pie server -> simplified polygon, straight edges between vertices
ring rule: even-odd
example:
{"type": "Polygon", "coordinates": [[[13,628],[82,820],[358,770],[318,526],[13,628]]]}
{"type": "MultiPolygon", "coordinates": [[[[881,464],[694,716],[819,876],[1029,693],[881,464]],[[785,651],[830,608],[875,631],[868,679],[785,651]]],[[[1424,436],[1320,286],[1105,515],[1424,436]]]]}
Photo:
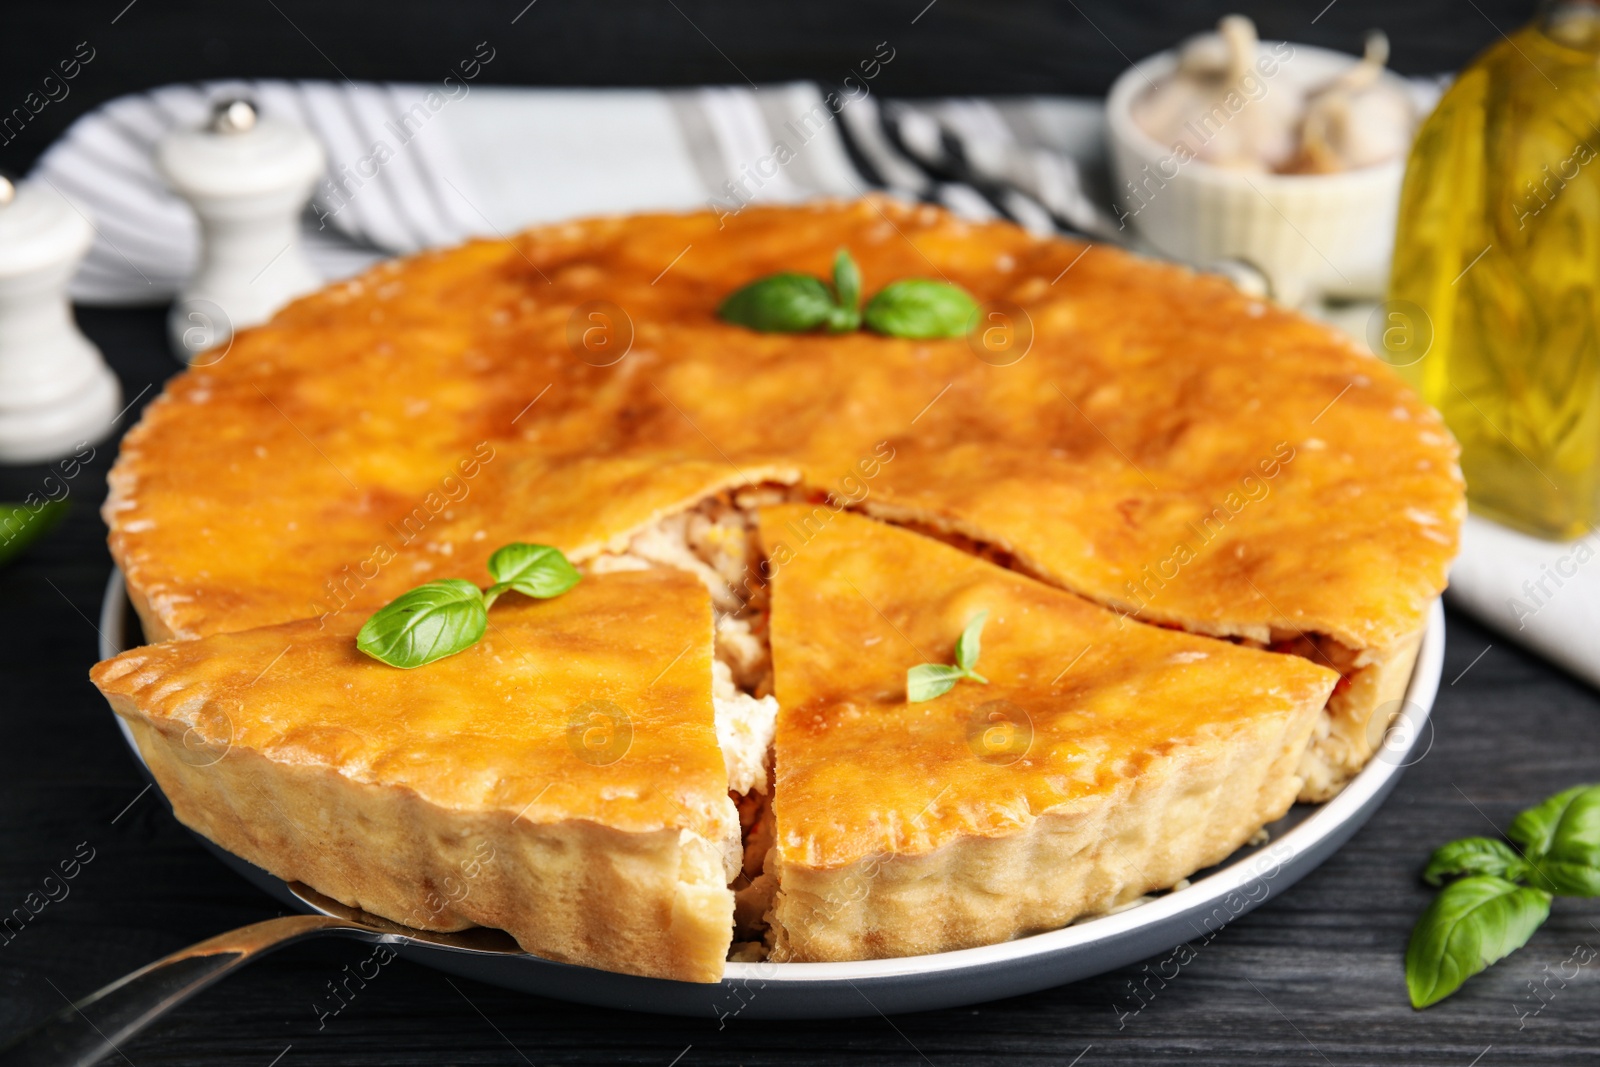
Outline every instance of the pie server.
{"type": "Polygon", "coordinates": [[[298,882],[289,882],[287,889],[316,913],[283,916],[244,926],[189,946],[141,968],[101,988],[0,1048],[0,1067],[89,1067],[173,1008],[225,976],[287,944],[319,936],[343,936],[380,944],[421,944],[457,952],[484,955],[525,955],[508,933],[483,927],[452,933],[429,932],[407,927],[342,904],[298,882]]]}

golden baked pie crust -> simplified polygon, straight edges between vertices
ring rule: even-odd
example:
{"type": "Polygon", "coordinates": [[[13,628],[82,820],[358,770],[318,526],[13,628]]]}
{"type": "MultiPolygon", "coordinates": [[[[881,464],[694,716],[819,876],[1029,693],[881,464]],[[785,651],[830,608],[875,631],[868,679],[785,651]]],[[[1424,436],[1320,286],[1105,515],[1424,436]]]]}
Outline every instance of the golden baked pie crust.
{"type": "Polygon", "coordinates": [[[303,881],[342,901],[420,928],[452,931],[475,923],[507,929],[527,950],[555,960],[691,981],[718,979],[731,937],[733,899],[727,885],[740,853],[739,827],[712,721],[710,603],[700,584],[678,571],[589,576],[560,599],[533,602],[512,593],[496,604],[487,636],[462,653],[409,672],[380,664],[355,650],[356,620],[303,621],[134,649],[96,666],[91,677],[132,727],[141,752],[181,821],[233,852],[285,879],[303,881]]]}
{"type": "Polygon", "coordinates": [[[1313,725],[1339,675],[1299,657],[1263,652],[1132,622],[1076,597],[907,531],[844,513],[806,533],[813,508],[763,509],[760,530],[774,561],[772,643],[779,706],[774,803],[777,842],[768,862],[778,879],[773,959],[827,961],[916,954],[968,947],[1052,928],[1163,887],[1230,854],[1292,803],[1301,785],[1296,769],[1313,725]],[[951,662],[955,635],[980,611],[988,611],[978,668],[990,684],[963,682],[931,702],[906,703],[905,671],[919,662],[951,662]]]}

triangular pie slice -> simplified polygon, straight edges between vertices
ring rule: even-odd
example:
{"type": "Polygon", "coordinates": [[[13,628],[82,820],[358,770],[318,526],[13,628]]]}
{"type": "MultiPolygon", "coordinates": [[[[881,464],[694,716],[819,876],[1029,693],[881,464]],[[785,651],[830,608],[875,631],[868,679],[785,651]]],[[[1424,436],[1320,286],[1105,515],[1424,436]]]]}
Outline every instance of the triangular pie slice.
{"type": "Polygon", "coordinates": [[[509,594],[494,606],[485,638],[464,652],[411,671],[385,666],[357,652],[351,613],[130,650],[95,667],[92,678],[132,728],[141,752],[181,821],[223,847],[283,878],[300,880],[340,900],[421,929],[454,930],[477,924],[502,928],[538,956],[616,971],[694,981],[719,979],[731,938],[733,899],[728,884],[740,861],[740,828],[713,722],[710,603],[699,581],[666,569],[587,577],[568,594],[540,602],[509,594]]]}
{"type": "Polygon", "coordinates": [[[763,508],[759,530],[772,568],[771,639],[778,704],[773,802],[777,839],[767,862],[779,885],[772,912],[771,959],[829,961],[913,955],[985,944],[1057,927],[1170,885],[1227,855],[1288,809],[1301,786],[1297,769],[1314,723],[1339,675],[1305,660],[1141,624],[927,537],[822,505],[763,508]],[[906,669],[922,662],[951,663],[960,631],[981,611],[989,612],[976,668],[990,683],[964,681],[931,702],[906,702],[906,669]]]}

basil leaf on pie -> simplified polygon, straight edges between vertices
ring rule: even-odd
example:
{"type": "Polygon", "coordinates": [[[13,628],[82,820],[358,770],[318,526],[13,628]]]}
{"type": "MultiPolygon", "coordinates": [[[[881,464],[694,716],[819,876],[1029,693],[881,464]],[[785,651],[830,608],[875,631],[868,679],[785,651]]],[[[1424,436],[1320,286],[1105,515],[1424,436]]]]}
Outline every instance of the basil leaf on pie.
{"type": "Polygon", "coordinates": [[[491,554],[487,566],[496,584],[484,593],[485,605],[491,605],[500,594],[510,589],[535,598],[550,598],[567,592],[579,582],[581,575],[560,550],[546,545],[526,543],[510,543],[491,554]]]}
{"type": "Polygon", "coordinates": [[[861,275],[859,267],[846,248],[841,247],[836,254],[833,269],[834,286],[838,304],[843,307],[853,309],[859,308],[861,295],[861,275]]]}
{"type": "Polygon", "coordinates": [[[1502,841],[1481,837],[1470,837],[1450,842],[1434,851],[1424,871],[1423,878],[1430,885],[1441,886],[1446,878],[1458,876],[1493,875],[1512,880],[1521,880],[1530,872],[1530,865],[1512,848],[1502,841]]]}
{"type": "Polygon", "coordinates": [[[388,665],[407,669],[419,667],[459,652],[473,645],[483,636],[487,627],[487,611],[482,593],[476,585],[463,579],[445,579],[427,583],[403,594],[379,610],[364,623],[357,635],[357,646],[360,651],[388,665]]]}
{"type": "Polygon", "coordinates": [[[965,679],[988,685],[988,680],[974,670],[980,650],[980,635],[989,613],[984,609],[971,619],[958,639],[955,653],[957,664],[924,664],[908,669],[906,688],[908,703],[931,700],[946,693],[959,681],[965,679]]]}
{"type": "Polygon", "coordinates": [[[841,247],[836,254],[833,269],[833,279],[837,305],[830,314],[829,326],[830,332],[849,332],[859,328],[861,321],[860,305],[862,280],[859,267],[846,249],[841,247]]]}
{"type": "Polygon", "coordinates": [[[1563,895],[1590,897],[1600,895],[1600,785],[1572,787],[1517,815],[1506,835],[1525,848],[1533,868],[1530,880],[1553,892],[1563,895]]]}
{"type": "Polygon", "coordinates": [[[982,630],[988,616],[988,610],[979,612],[968,624],[958,640],[955,653],[956,665],[964,671],[970,672],[975,668],[980,652],[980,639],[982,630]]]}
{"type": "Polygon", "coordinates": [[[952,338],[964,336],[974,323],[979,307],[975,300],[964,290],[952,284],[925,279],[905,279],[891,283],[873,297],[866,307],[864,317],[867,326],[877,332],[896,337],[914,339],[952,338]]]}
{"type": "Polygon", "coordinates": [[[1458,989],[1464,981],[1524,945],[1548,916],[1552,896],[1543,890],[1520,886],[1493,875],[1465,877],[1442,890],[1415,926],[1406,955],[1406,979],[1412,1006],[1421,1009],[1437,1002],[1458,989]]]}
{"type": "Polygon", "coordinates": [[[966,676],[966,671],[956,666],[929,663],[911,667],[907,672],[906,686],[907,702],[912,703],[931,700],[948,692],[957,682],[966,676]]]}
{"type": "Polygon", "coordinates": [[[830,322],[830,315],[837,310],[832,294],[821,280],[806,274],[787,272],[769,276],[748,284],[727,297],[718,309],[718,316],[725,321],[763,332],[797,333],[810,331],[830,322]]]}

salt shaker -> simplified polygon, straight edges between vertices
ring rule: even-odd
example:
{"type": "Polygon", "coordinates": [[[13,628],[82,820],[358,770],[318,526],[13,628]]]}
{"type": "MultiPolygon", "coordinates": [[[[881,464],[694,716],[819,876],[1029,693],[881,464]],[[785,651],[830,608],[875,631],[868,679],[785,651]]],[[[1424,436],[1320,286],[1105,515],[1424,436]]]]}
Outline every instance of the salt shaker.
{"type": "Polygon", "coordinates": [[[169,337],[175,354],[185,363],[221,359],[234,331],[263,322],[288,301],[318,287],[322,282],[305,257],[300,244],[299,217],[326,165],[323,150],[313,135],[295,124],[260,116],[248,100],[234,99],[219,102],[205,127],[175,130],[157,146],[156,165],[171,186],[193,206],[202,227],[198,269],[181,292],[168,317],[169,337]]]}
{"type": "Polygon", "coordinates": [[[71,453],[83,442],[97,440],[108,432],[121,404],[121,387],[98,351],[76,326],[65,289],[92,241],[94,228],[83,213],[48,183],[27,182],[16,185],[0,176],[0,463],[46,462],[71,453]]]}

